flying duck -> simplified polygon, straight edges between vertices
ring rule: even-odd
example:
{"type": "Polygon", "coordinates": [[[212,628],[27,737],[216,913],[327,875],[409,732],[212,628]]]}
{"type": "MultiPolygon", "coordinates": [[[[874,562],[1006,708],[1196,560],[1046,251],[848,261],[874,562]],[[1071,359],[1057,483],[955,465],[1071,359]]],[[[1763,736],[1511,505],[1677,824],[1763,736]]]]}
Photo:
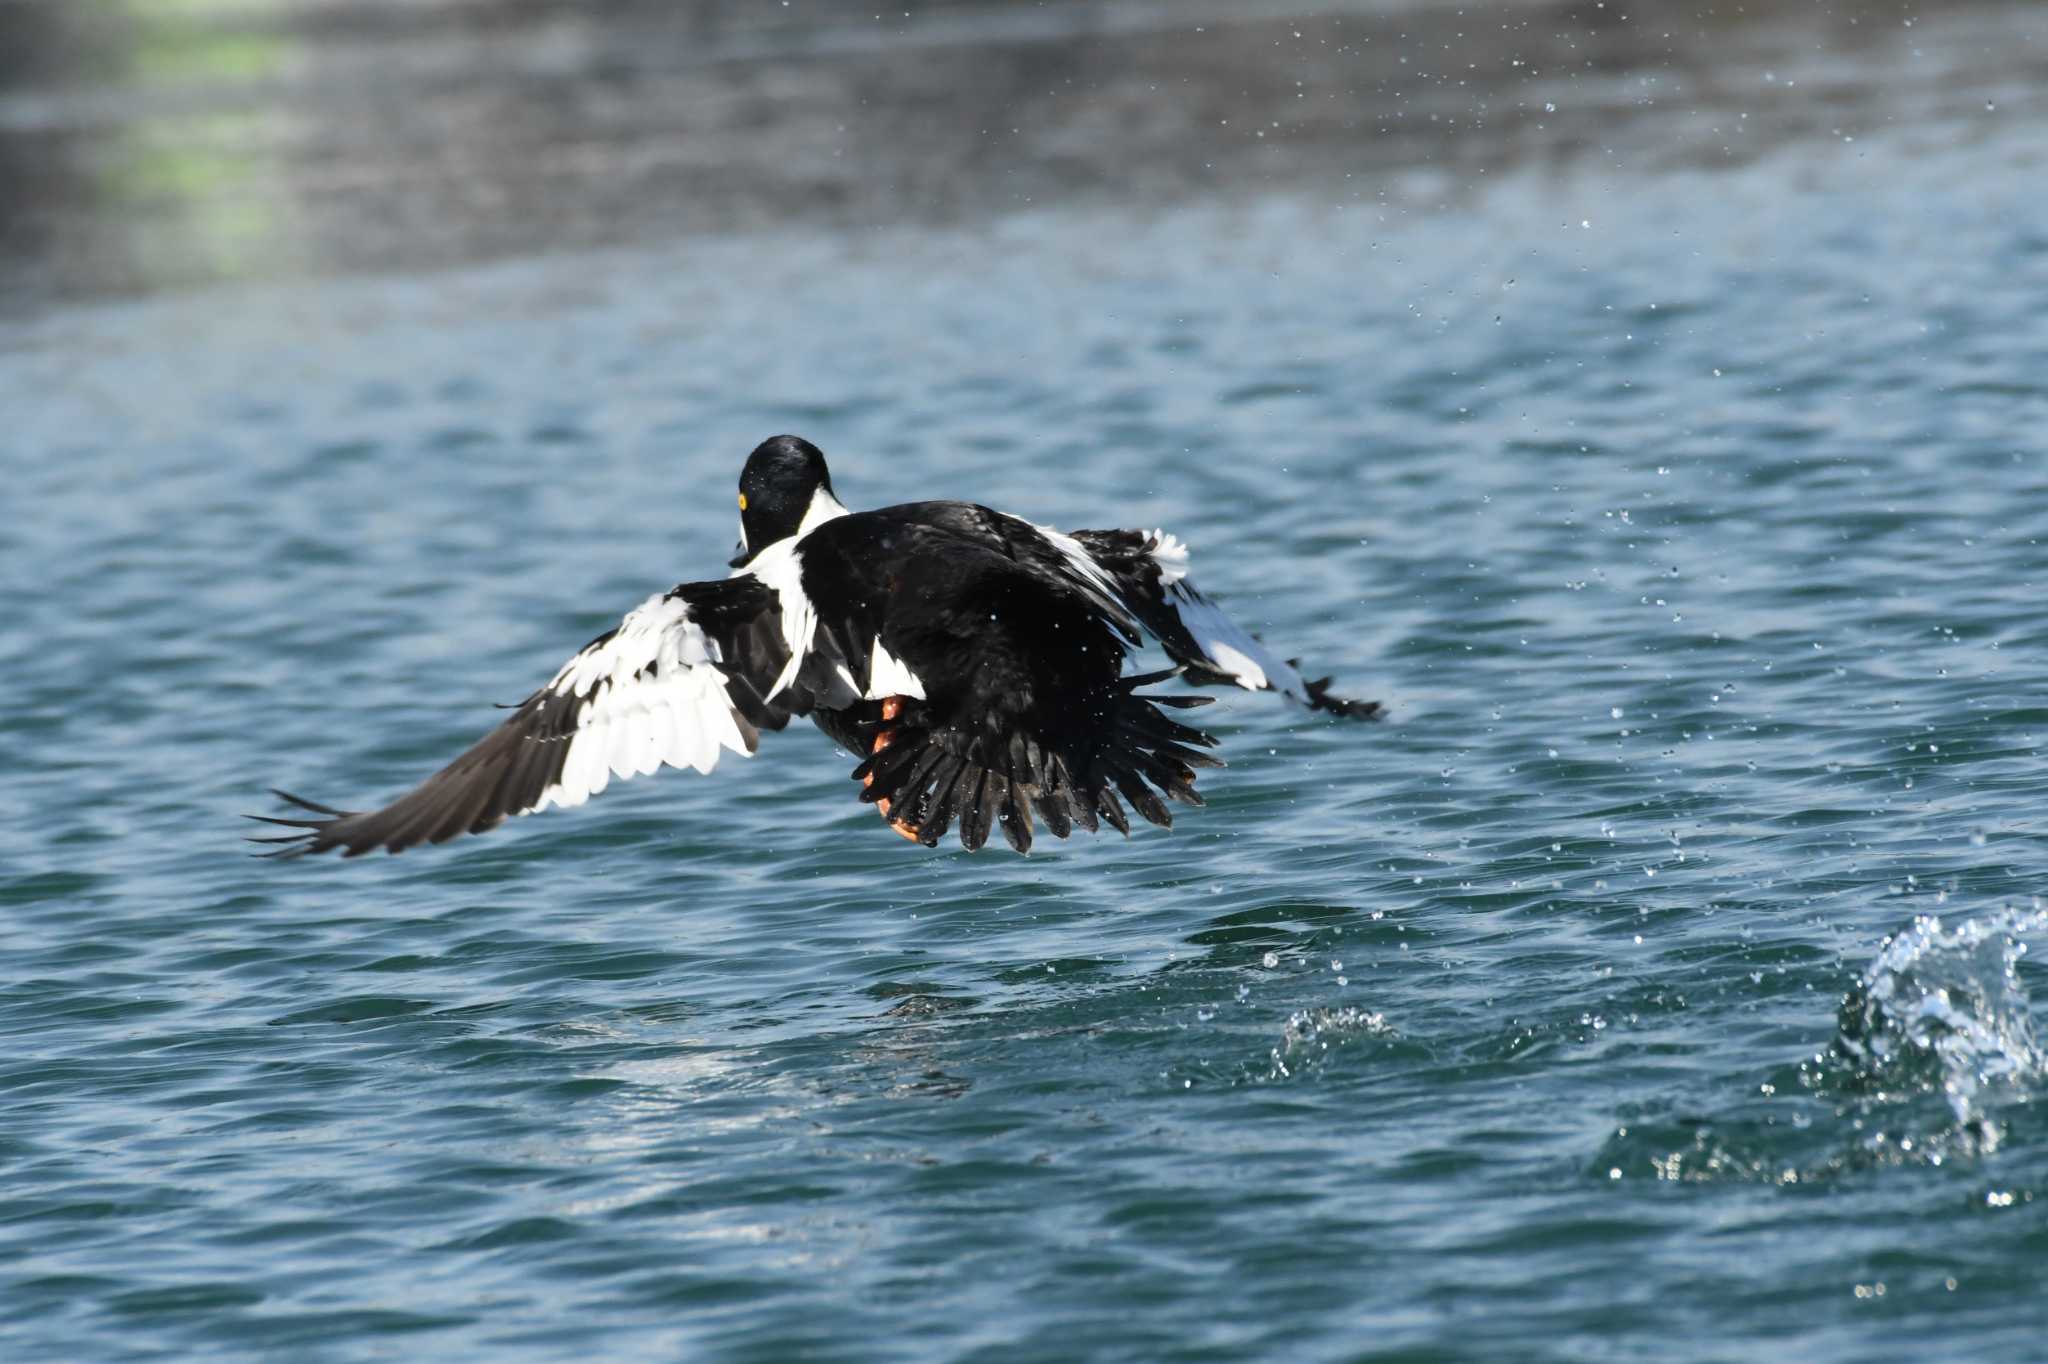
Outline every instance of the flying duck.
{"type": "Polygon", "coordinates": [[[925,501],[854,513],[837,500],[823,454],[808,441],[788,435],[767,439],[748,456],[739,484],[741,539],[728,578],[682,584],[648,599],[578,652],[494,730],[412,791],[376,811],[346,812],[279,791],[275,795],[317,818],[253,817],[300,831],[257,841],[284,845],[267,856],[402,849],[490,829],[512,816],[581,805],[614,779],[654,773],[664,765],[710,772],[724,750],[751,757],[760,735],[803,715],[861,761],[851,774],[894,831],[930,848],[957,822],[961,845],[979,849],[996,825],[1019,853],[1032,846],[1034,810],[1057,838],[1104,821],[1129,835],[1124,801],[1154,825],[1171,825],[1164,798],[1198,807],[1194,768],[1223,765],[1206,752],[1217,740],[1164,712],[1209,703],[1211,696],[1139,694],[1138,688],[1171,678],[1279,692],[1310,708],[1353,717],[1375,717],[1379,704],[1340,699],[1236,626],[1187,578],[1187,547],[1165,531],[1053,530],[969,502],[925,501]],[[1144,632],[1158,640],[1176,668],[1123,677],[1122,660],[1144,632]]]}

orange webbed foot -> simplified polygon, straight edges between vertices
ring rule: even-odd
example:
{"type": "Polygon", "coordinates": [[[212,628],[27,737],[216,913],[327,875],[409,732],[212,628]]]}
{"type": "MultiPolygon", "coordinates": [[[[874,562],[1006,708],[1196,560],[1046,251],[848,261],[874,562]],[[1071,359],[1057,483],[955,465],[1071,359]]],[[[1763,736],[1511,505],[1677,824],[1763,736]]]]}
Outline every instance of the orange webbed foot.
{"type": "MultiPolygon", "coordinates": [[[[890,801],[885,798],[875,802],[880,814],[888,823],[890,828],[906,839],[914,842],[919,841],[919,830],[907,820],[889,819],[890,801]]],[[[903,697],[893,696],[883,699],[879,718],[885,723],[896,720],[903,711],[903,697]]],[[[893,741],[893,733],[885,727],[876,734],[870,749],[871,755],[879,753],[893,741]]],[[[862,783],[865,788],[873,783],[873,775],[862,777],[862,783]]]]}

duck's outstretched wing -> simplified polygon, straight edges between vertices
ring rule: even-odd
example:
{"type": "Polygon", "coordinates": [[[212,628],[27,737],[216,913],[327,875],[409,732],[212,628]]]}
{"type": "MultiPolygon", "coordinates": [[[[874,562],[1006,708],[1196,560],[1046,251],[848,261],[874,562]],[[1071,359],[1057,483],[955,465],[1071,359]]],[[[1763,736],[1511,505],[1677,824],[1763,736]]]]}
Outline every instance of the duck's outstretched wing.
{"type": "Polygon", "coordinates": [[[1305,680],[1296,661],[1282,659],[1231,620],[1187,578],[1188,552],[1184,543],[1165,531],[1081,530],[1054,540],[1073,559],[1072,545],[1085,561],[1073,566],[1085,576],[1105,576],[1117,599],[1186,671],[1189,681],[1233,684],[1249,690],[1275,690],[1308,707],[1357,718],[1375,718],[1382,708],[1378,702],[1349,700],[1329,693],[1330,678],[1305,680]]]}
{"type": "Polygon", "coordinates": [[[715,582],[685,584],[648,600],[584,648],[494,730],[415,789],[376,811],[346,812],[281,792],[274,793],[317,818],[251,817],[302,831],[263,841],[282,845],[268,856],[293,857],[340,848],[350,857],[381,847],[391,852],[490,829],[511,816],[580,805],[617,778],[651,774],[664,765],[710,772],[723,749],[751,757],[761,729],[781,729],[801,703],[797,695],[770,695],[789,655],[781,630],[779,596],[757,578],[741,576],[715,582]]]}

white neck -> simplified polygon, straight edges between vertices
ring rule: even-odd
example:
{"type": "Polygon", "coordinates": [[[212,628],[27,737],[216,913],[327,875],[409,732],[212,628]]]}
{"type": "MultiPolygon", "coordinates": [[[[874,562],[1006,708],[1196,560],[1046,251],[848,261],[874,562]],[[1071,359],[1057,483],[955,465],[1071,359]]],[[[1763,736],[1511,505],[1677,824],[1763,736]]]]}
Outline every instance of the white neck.
{"type": "Polygon", "coordinates": [[[837,500],[827,488],[820,487],[815,492],[796,533],[796,538],[800,539],[827,522],[849,514],[848,509],[837,500]]]}

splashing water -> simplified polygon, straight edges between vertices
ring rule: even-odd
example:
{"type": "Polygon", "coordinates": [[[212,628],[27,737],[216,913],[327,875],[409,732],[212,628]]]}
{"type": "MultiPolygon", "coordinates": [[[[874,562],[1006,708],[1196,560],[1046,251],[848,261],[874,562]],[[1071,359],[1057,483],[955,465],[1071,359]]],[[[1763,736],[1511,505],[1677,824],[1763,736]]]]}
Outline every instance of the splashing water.
{"type": "Polygon", "coordinates": [[[1881,1090],[1935,1091],[1944,1095],[1961,1129],[1975,1132],[1984,1150],[1996,1144],[1997,1131],[1985,1113],[1992,1085],[2015,1089],[2048,1073],[2048,1062],[2034,1034],[2027,995],[2016,968],[2028,949],[2023,935],[2048,927],[2048,910],[2007,908],[1947,928],[1939,916],[1925,915],[1891,937],[1842,1006],[1835,1050],[1854,1065],[1864,1082],[1881,1090]]]}
{"type": "Polygon", "coordinates": [[[1384,1036],[1393,1032],[1382,1014],[1348,1006],[1337,1008],[1321,1007],[1297,1011],[1290,1016],[1283,1028],[1281,1040],[1270,1052],[1271,1066],[1266,1079],[1286,1079],[1327,1053],[1331,1048],[1354,1036],[1384,1036]]]}
{"type": "Polygon", "coordinates": [[[2018,964],[2027,952],[2026,936],[2048,928],[2048,910],[2037,900],[2031,909],[2006,908],[1950,924],[1926,914],[1887,938],[1840,1006],[1837,1035],[1825,1053],[1775,1073],[1760,1089],[1765,1098],[1714,1116],[1642,1114],[1617,1129],[1595,1156],[1590,1172],[1613,1181],[1644,1173],[1667,1181],[1759,1181],[1785,1185],[1819,1183],[1848,1171],[1903,1164],[1933,1165],[1990,1155],[2007,1137],[1996,1118],[2000,1110],[2029,1101],[2033,1086],[2048,1074],[2048,1056],[2036,1038],[2018,964]]]}

